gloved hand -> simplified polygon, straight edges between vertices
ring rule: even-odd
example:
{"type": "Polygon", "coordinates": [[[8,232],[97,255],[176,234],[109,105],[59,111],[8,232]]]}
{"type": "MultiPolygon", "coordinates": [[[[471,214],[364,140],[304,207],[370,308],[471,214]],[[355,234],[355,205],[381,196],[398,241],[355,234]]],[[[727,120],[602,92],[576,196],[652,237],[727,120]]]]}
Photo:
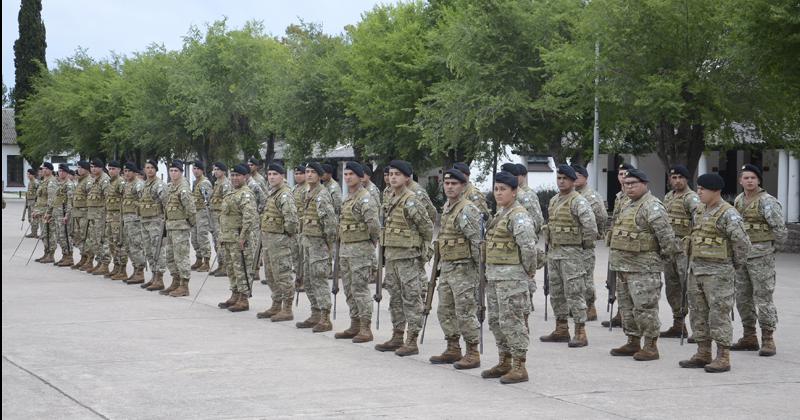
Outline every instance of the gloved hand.
{"type": "Polygon", "coordinates": [[[584,240],[582,241],[583,249],[587,250],[596,248],[595,247],[595,244],[594,240],[584,240]]]}

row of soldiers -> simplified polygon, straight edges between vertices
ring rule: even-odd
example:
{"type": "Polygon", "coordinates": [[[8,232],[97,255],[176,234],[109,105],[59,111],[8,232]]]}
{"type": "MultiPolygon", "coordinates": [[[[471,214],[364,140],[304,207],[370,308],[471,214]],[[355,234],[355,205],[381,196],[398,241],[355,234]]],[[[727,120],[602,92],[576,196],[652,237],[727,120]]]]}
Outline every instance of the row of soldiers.
{"type": "MultiPolygon", "coordinates": [[[[119,201],[113,199],[120,164],[111,161],[105,179],[100,160],[78,166],[94,173],[86,188],[88,198],[93,186],[106,197],[105,230],[95,229],[98,217],[63,214],[59,220],[105,236],[86,235],[74,241],[81,245],[82,259],[75,267],[110,275],[102,244],[114,241],[119,231],[123,240],[111,247],[117,278],[132,284],[143,283],[141,267],[149,263],[154,278],[141,286],[173,296],[188,296],[190,236],[198,257],[194,268],[208,269],[210,250],[204,254],[203,243],[211,229],[220,265],[215,272],[230,277],[231,297],[218,306],[234,312],[248,310],[252,284],[263,262],[273,305],[256,316],[278,322],[292,319],[293,292],[304,286],[312,315],[295,326],[319,332],[332,330],[330,276],[334,276],[334,298],[341,277],[352,324],[334,336],[358,342],[372,341],[372,299],[381,302],[380,287],[387,287],[393,333],[391,339],[374,347],[404,356],[418,353],[417,341],[430,308],[428,287],[438,280],[439,305],[437,313],[447,341],[446,351],[429,359],[433,363],[452,363],[457,370],[480,367],[480,323],[485,294],[490,328],[496,339],[501,361],[481,376],[512,383],[528,380],[525,365],[536,270],[547,264],[546,289],[556,317],[556,329],[539,340],[546,342],[568,342],[569,348],[589,345],[584,323],[596,319],[593,273],[595,241],[603,236],[607,216],[601,198],[585,185],[589,173],[581,166],[558,165],[558,194],[549,202],[546,225],[536,194],[527,185],[527,167],[506,163],[494,178],[495,215],[491,215],[483,195],[469,181],[469,166],[460,163],[444,173],[445,203],[438,238],[432,239],[437,212],[426,192],[414,180],[410,163],[395,159],[384,169],[386,188],[382,195],[370,180],[371,166],[348,161],[343,172],[349,195],[342,201],[340,187],[331,178],[332,168],[314,162],[295,168],[295,190],[287,185],[283,166],[270,164],[264,181],[258,160],[234,166],[228,182],[226,165],[214,164],[215,185],[203,178],[204,162],[194,162],[196,182],[192,189],[182,175],[184,162],[172,161],[168,187],[155,176],[156,162],[145,164],[145,181],[137,180],[135,163],[126,163],[119,201]],[[160,260],[164,247],[173,283],[164,289],[160,260]],[[432,282],[425,281],[425,266],[434,257],[432,282]],[[133,260],[134,275],[125,274],[126,254],[133,260]],[[536,248],[540,235],[547,243],[546,255],[536,248]],[[370,279],[375,279],[378,293],[370,297],[370,279]],[[569,335],[568,318],[575,320],[574,336],[569,335]],[[118,204],[122,219],[110,214],[118,204]],[[145,253],[145,258],[135,257],[136,249],[145,253]],[[463,337],[466,353],[459,346],[463,337]]],[[[697,354],[680,366],[720,371],[729,370],[730,318],[724,326],[726,284],[733,286],[734,265],[737,273],[737,300],[745,327],[744,346],[755,332],[756,306],[763,333],[762,354],[774,353],[772,309],[763,302],[774,288],[774,258],[771,289],[762,284],[762,268],[747,269],[751,259],[762,265],[767,254],[750,255],[750,242],[774,242],[786,237],[778,202],[759,189],[755,205],[743,170],[742,217],[720,198],[722,178],[712,173],[700,176],[699,205],[676,180],[664,205],[647,191],[648,176],[628,165],[622,165],[618,176],[624,191],[618,194],[607,239],[611,248],[610,269],[616,275],[615,290],[628,343],[610,353],[640,360],[657,360],[658,314],[662,270],[667,272],[667,297],[682,327],[687,305],[674,304],[677,283],[679,300],[688,293],[697,354]],[[710,359],[710,340],[718,342],[718,358],[710,359]],[[754,229],[772,232],[773,236],[754,237],[754,229]],[[681,203],[694,202],[694,208],[672,204],[676,195],[681,203]]],[[[690,177],[684,167],[671,170],[671,179],[690,177]]],[[[47,164],[42,167],[48,180],[47,164]]]]}

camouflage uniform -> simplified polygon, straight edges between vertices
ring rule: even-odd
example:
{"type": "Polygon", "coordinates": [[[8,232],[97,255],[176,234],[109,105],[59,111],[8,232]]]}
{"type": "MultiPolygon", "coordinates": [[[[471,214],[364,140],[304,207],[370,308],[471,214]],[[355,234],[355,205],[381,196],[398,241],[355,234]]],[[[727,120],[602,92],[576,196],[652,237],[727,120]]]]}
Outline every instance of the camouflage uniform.
{"type": "Polygon", "coordinates": [[[378,210],[379,206],[366,188],[362,187],[355,191],[351,191],[343,203],[339,230],[340,244],[339,261],[343,286],[351,320],[357,320],[367,324],[371,322],[372,310],[372,299],[369,288],[369,282],[375,258],[375,244],[379,242],[380,230],[378,218],[378,210]]]}
{"type": "Polygon", "coordinates": [[[45,218],[52,216],[52,208],[55,197],[58,190],[58,182],[53,175],[42,179],[36,191],[36,199],[33,211],[38,220],[41,225],[41,236],[46,255],[52,256],[56,248],[56,230],[58,227],[51,218],[49,222],[45,222],[45,218]]]}
{"type": "Polygon", "coordinates": [[[167,236],[164,246],[166,250],[166,261],[170,272],[173,276],[178,275],[181,280],[181,286],[187,285],[190,277],[189,249],[190,239],[190,230],[196,223],[196,210],[193,198],[190,193],[188,183],[185,179],[181,179],[177,182],[170,182],[168,189],[165,207],[167,236]]]}
{"type": "Polygon", "coordinates": [[[79,247],[83,256],[86,254],[87,216],[87,203],[86,198],[91,186],[93,179],[88,173],[78,178],[78,182],[73,194],[73,203],[71,215],[73,229],[70,233],[74,246],[79,247]]]}
{"type": "MultiPolygon", "coordinates": [[[[697,194],[687,187],[686,191],[679,193],[672,191],[668,192],[664,199],[664,206],[667,211],[670,224],[677,239],[683,244],[687,241],[692,229],[692,218],[700,202],[697,194]]],[[[682,323],[688,311],[686,307],[682,308],[682,299],[686,278],[686,272],[688,265],[688,257],[683,253],[679,253],[675,259],[666,261],[664,265],[665,293],[673,314],[673,319],[682,323]]]]}
{"type": "Polygon", "coordinates": [[[225,267],[224,253],[220,241],[220,222],[223,199],[225,195],[233,189],[227,176],[215,181],[210,199],[209,207],[211,216],[210,225],[213,241],[214,248],[218,262],[218,267],[225,267]]]}
{"type": "Polygon", "coordinates": [[[331,305],[330,291],[327,280],[331,274],[331,256],[336,239],[338,220],[330,194],[323,184],[319,184],[306,192],[302,213],[301,242],[301,247],[303,254],[303,265],[306,294],[311,304],[312,311],[318,311],[329,312],[331,305]]]}
{"type": "MultiPolygon", "coordinates": [[[[605,204],[600,195],[585,185],[584,187],[576,189],[588,202],[593,212],[597,228],[598,235],[597,239],[604,238],[607,220],[608,216],[605,204]]],[[[596,259],[594,249],[586,253],[585,266],[586,271],[585,298],[587,306],[593,306],[596,299],[596,294],[594,284],[594,272],[596,259]]]]}
{"type": "Polygon", "coordinates": [[[645,337],[652,339],[659,337],[660,323],[658,313],[662,282],[661,275],[664,259],[673,259],[681,250],[670,225],[665,208],[657,198],[648,192],[635,201],[631,201],[620,211],[612,232],[610,261],[612,270],[617,272],[617,295],[625,334],[630,337],[645,337]]]}
{"type": "Polygon", "coordinates": [[[34,177],[33,181],[29,181],[28,186],[25,197],[26,197],[26,204],[28,221],[31,226],[29,236],[34,237],[38,235],[39,222],[33,218],[38,189],[40,185],[40,180],[34,177]]]}
{"type": "Polygon", "coordinates": [[[252,241],[254,231],[258,232],[258,216],[252,190],[243,185],[238,188],[233,188],[225,194],[220,211],[220,239],[226,265],[226,269],[229,279],[231,291],[248,296],[251,288],[249,281],[253,280],[254,266],[253,255],[246,244],[244,251],[239,246],[240,241],[247,243],[252,241]]]}
{"type": "Polygon", "coordinates": [[[105,207],[106,201],[105,192],[110,184],[110,177],[106,173],[101,171],[100,175],[93,179],[87,197],[87,208],[88,230],[87,246],[89,254],[93,255],[96,261],[101,264],[108,265],[110,261],[109,247],[107,242],[104,239],[106,217],[105,207]]]}
{"type": "Polygon", "coordinates": [[[196,210],[196,224],[190,229],[191,243],[197,258],[201,258],[210,261],[211,253],[209,238],[210,224],[210,211],[207,207],[207,202],[210,198],[212,193],[212,186],[210,182],[206,177],[201,175],[195,181],[192,193],[196,210]]]}
{"type": "Polygon", "coordinates": [[[251,173],[250,178],[250,180],[256,182],[260,188],[262,192],[266,193],[269,189],[267,181],[261,173],[257,172],[254,174],[251,173]]]}
{"type": "Polygon", "coordinates": [[[72,209],[72,198],[75,186],[70,180],[56,181],[57,187],[51,210],[52,220],[51,230],[53,228],[56,240],[62,251],[62,255],[72,257],[72,247],[69,235],[69,226],[64,224],[64,218],[67,217],[67,223],[70,223],[70,216],[72,209]]]}
{"type": "MultiPolygon", "coordinates": [[[[258,181],[257,178],[251,177],[247,184],[253,195],[254,204],[256,208],[257,214],[262,214],[265,208],[268,192],[266,184],[258,181]]],[[[251,231],[252,238],[247,242],[248,249],[245,251],[256,261],[257,267],[254,271],[252,280],[257,280],[259,276],[261,262],[265,255],[265,250],[262,244],[261,255],[256,256],[261,240],[260,228],[251,231]]],[[[260,225],[260,220],[258,217],[256,223],[260,225]]],[[[259,176],[262,180],[264,178],[259,176]]]]}
{"type": "Polygon", "coordinates": [[[146,264],[145,257],[145,239],[142,221],[139,214],[139,203],[141,199],[144,187],[144,182],[135,177],[133,181],[125,183],[123,193],[121,209],[123,228],[123,242],[125,255],[129,256],[135,271],[143,270],[146,264]]]}
{"type": "Polygon", "coordinates": [[[411,180],[407,188],[414,193],[417,198],[424,207],[431,221],[435,224],[437,216],[437,211],[430,198],[426,190],[420,186],[417,182],[411,180]]]}
{"type": "MultiPolygon", "coordinates": [[[[295,238],[293,246],[293,254],[295,274],[297,280],[295,281],[300,281],[302,279],[303,259],[302,260],[303,255],[301,247],[301,235],[295,235],[295,238]]],[[[307,190],[307,184],[305,183],[295,185],[292,191],[292,194],[294,199],[296,211],[299,213],[304,208],[305,198],[305,194],[307,190]]]]}
{"type": "Polygon", "coordinates": [[[167,197],[167,184],[158,177],[154,177],[151,179],[147,179],[144,183],[139,206],[139,213],[144,234],[144,249],[151,272],[164,274],[166,266],[166,250],[164,244],[164,207],[167,197]],[[159,255],[155,255],[157,251],[159,255]]]}
{"type": "MultiPolygon", "coordinates": [[[[521,204],[527,211],[530,216],[534,227],[534,231],[537,236],[536,239],[538,242],[538,236],[541,232],[544,223],[544,219],[539,200],[537,195],[529,186],[520,186],[517,191],[517,202],[521,204]]],[[[529,292],[531,297],[535,294],[537,287],[534,275],[531,275],[528,279],[529,292]]],[[[531,298],[529,307],[526,311],[526,318],[533,309],[533,303],[531,298]]]]}
{"type": "Polygon", "coordinates": [[[758,193],[757,197],[749,203],[743,192],[735,198],[735,207],[743,217],[746,231],[752,244],[746,263],[736,271],[735,287],[737,308],[744,327],[755,328],[757,320],[761,328],[774,331],[778,321],[777,310],[772,299],[776,281],[774,256],[775,246],[786,241],[788,234],[784,221],[780,202],[762,189],[758,193]]]}
{"type": "Polygon", "coordinates": [[[382,197],[382,193],[381,192],[375,184],[370,181],[365,187],[369,193],[371,199],[372,199],[373,203],[375,203],[380,207],[382,197]]]}
{"type": "Polygon", "coordinates": [[[341,214],[342,198],[342,193],[341,186],[332,178],[327,182],[323,184],[330,194],[332,201],[332,203],[337,215],[341,214]]]}
{"type": "Polygon", "coordinates": [[[295,236],[299,229],[299,224],[294,197],[289,186],[284,182],[272,190],[267,198],[266,207],[261,216],[261,222],[262,242],[265,249],[267,278],[273,304],[291,300],[293,296],[293,277],[294,271],[293,262],[294,258],[293,253],[297,240],[295,236]]]}
{"type": "Polygon", "coordinates": [[[485,195],[479,190],[475,187],[473,183],[468,182],[464,191],[464,196],[476,206],[481,214],[483,215],[485,220],[491,220],[491,213],[489,209],[487,204],[485,195]]]}
{"type": "Polygon", "coordinates": [[[104,193],[106,200],[105,233],[104,231],[105,240],[108,244],[109,249],[115,268],[114,275],[121,268],[127,267],[127,256],[124,249],[122,230],[121,205],[124,188],[126,183],[121,176],[110,177],[110,182],[105,189],[104,193]]]}

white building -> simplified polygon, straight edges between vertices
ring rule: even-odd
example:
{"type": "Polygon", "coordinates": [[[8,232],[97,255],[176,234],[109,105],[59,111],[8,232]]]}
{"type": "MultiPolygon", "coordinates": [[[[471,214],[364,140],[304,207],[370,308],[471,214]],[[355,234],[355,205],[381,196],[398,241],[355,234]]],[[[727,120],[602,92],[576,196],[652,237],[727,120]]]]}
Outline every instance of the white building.
{"type": "Polygon", "coordinates": [[[14,109],[10,108],[2,108],[2,179],[4,192],[18,192],[27,190],[27,170],[32,166],[21,156],[19,146],[17,143],[14,116],[14,109]]]}

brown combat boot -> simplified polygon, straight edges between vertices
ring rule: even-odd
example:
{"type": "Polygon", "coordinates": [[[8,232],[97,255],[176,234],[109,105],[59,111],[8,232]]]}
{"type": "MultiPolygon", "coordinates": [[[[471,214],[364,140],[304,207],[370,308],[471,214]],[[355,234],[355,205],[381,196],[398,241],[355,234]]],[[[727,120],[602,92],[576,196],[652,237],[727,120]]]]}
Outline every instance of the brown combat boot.
{"type": "Polygon", "coordinates": [[[281,309],[281,301],[275,300],[272,302],[272,306],[264,311],[257,313],[257,318],[260,319],[269,318],[273,316],[278,313],[281,309]]]}
{"type": "Polygon", "coordinates": [[[58,260],[54,262],[54,265],[58,266],[63,262],[66,257],[66,254],[62,254],[62,257],[58,260]]]}
{"type": "Polygon", "coordinates": [[[684,318],[673,318],[673,325],[668,329],[662,332],[658,335],[663,338],[680,338],[683,333],[683,337],[688,337],[688,332],[685,325],[684,318]]]}
{"type": "Polygon", "coordinates": [[[776,348],[773,337],[774,329],[762,328],[762,345],[759,351],[759,356],[765,356],[767,357],[776,355],[776,348]]]}
{"type": "Polygon", "coordinates": [[[373,339],[373,335],[370,327],[371,323],[371,319],[359,319],[359,329],[358,333],[352,340],[353,343],[360,343],[371,342],[373,339]]]}
{"type": "Polygon", "coordinates": [[[60,267],[70,267],[74,264],[73,255],[71,254],[67,254],[67,255],[63,257],[61,261],[57,264],[60,267]]]}
{"type": "Polygon", "coordinates": [[[447,345],[446,349],[442,354],[433,356],[429,358],[430,363],[435,364],[450,364],[454,363],[458,361],[463,357],[460,346],[459,336],[453,337],[447,337],[447,345]]]}
{"type": "Polygon", "coordinates": [[[196,256],[196,260],[195,263],[190,266],[190,270],[195,270],[202,265],[202,258],[198,256],[196,256]]]}
{"type": "Polygon", "coordinates": [[[463,370],[476,368],[480,367],[480,354],[478,348],[479,343],[466,343],[467,350],[464,356],[459,361],[454,362],[453,367],[456,369],[463,370]]]}
{"type": "MultiPolygon", "coordinates": [[[[109,270],[109,272],[103,275],[103,277],[108,278],[110,278],[114,276],[119,272],[120,268],[120,264],[118,263],[114,263],[114,267],[113,270],[109,270]]],[[[110,263],[109,266],[110,268],[110,263]]]]}
{"type": "Polygon", "coordinates": [[[704,370],[709,373],[718,373],[730,371],[730,352],[729,347],[720,345],[721,344],[717,343],[717,354],[715,359],[710,363],[704,366],[704,370]]]}
{"type": "Polygon", "coordinates": [[[566,320],[556,319],[556,328],[551,334],[540,337],[540,341],[545,342],[570,342],[570,337],[568,325],[568,321],[566,320]]]}
{"type": "Polygon", "coordinates": [[[598,319],[597,314],[596,307],[594,302],[587,302],[587,321],[595,321],[598,319]]]}
{"type": "Polygon", "coordinates": [[[87,254],[83,253],[82,253],[79,261],[70,267],[70,269],[74,270],[78,270],[84,264],[85,264],[87,258],[87,254]]]}
{"type": "Polygon", "coordinates": [[[209,258],[202,258],[202,262],[200,266],[197,267],[196,271],[201,272],[207,272],[210,270],[209,263],[209,258]]]}
{"type": "Polygon", "coordinates": [[[695,354],[691,358],[687,360],[683,360],[679,362],[679,366],[683,368],[703,368],[712,361],[711,350],[711,341],[704,341],[700,342],[697,342],[698,348],[695,354]]]}
{"type": "MultiPolygon", "coordinates": [[[[111,280],[124,280],[127,282],[128,277],[126,265],[118,264],[115,268],[116,274],[111,275],[111,280]]],[[[135,273],[135,268],[134,271],[135,273]]]]}
{"type": "Polygon", "coordinates": [[[227,309],[232,312],[240,312],[249,310],[249,300],[247,295],[243,293],[240,293],[237,301],[230,305],[227,309]]]}
{"type": "Polygon", "coordinates": [[[45,264],[49,263],[53,263],[55,262],[54,257],[54,253],[52,252],[47,252],[39,261],[39,262],[45,264]]]}
{"type": "Polygon", "coordinates": [[[350,327],[343,331],[335,333],[334,337],[337,339],[351,339],[355,337],[358,333],[360,329],[360,320],[357,318],[351,318],[351,322],[350,327]]]}
{"type": "Polygon", "coordinates": [[[33,260],[36,262],[40,262],[46,258],[48,254],[46,250],[45,250],[43,255],[40,257],[33,260]]]}
{"type": "Polygon", "coordinates": [[[211,275],[215,277],[227,277],[227,272],[224,266],[220,265],[217,270],[213,273],[211,275]]]}
{"type": "Polygon", "coordinates": [[[417,342],[418,333],[414,332],[410,332],[407,336],[406,341],[404,345],[395,350],[395,354],[398,356],[403,357],[411,355],[415,355],[419,353],[417,342]]]}
{"type": "Polygon", "coordinates": [[[586,335],[585,328],[585,324],[581,323],[575,323],[575,334],[573,338],[569,340],[568,347],[574,348],[579,347],[584,347],[588,345],[588,339],[586,335]]]}
{"type": "Polygon", "coordinates": [[[87,256],[86,260],[83,265],[78,268],[78,270],[83,271],[88,273],[90,269],[93,269],[93,264],[94,254],[87,254],[87,256]]]}
{"type": "Polygon", "coordinates": [[[526,359],[525,355],[520,357],[514,357],[512,360],[512,366],[511,370],[500,378],[500,383],[505,384],[510,384],[524,382],[528,382],[528,374],[526,368],[526,359]]]}
{"type": "Polygon", "coordinates": [[[321,310],[320,315],[319,322],[312,328],[312,332],[316,333],[323,332],[332,331],[332,324],[330,318],[330,310],[321,310]]]}
{"type": "Polygon", "coordinates": [[[293,314],[292,310],[293,300],[289,299],[284,301],[281,310],[276,314],[270,317],[272,322],[279,322],[293,320],[293,314]]]}
{"type": "Polygon", "coordinates": [[[126,279],[126,283],[130,285],[137,284],[141,284],[145,282],[144,272],[144,268],[142,267],[135,267],[132,275],[127,281],[126,279]]]}
{"type": "Polygon", "coordinates": [[[384,352],[389,351],[394,351],[398,349],[403,345],[404,329],[393,329],[393,333],[391,339],[381,344],[377,344],[373,347],[378,351],[384,352]]]}
{"type": "Polygon", "coordinates": [[[239,294],[236,290],[231,290],[231,295],[226,301],[218,303],[218,308],[222,309],[226,309],[234,304],[238,299],[239,294]]]}
{"type": "Polygon", "coordinates": [[[628,342],[622,346],[617,348],[613,348],[609,353],[613,356],[632,356],[641,350],[641,338],[636,336],[628,336],[628,342]]]}
{"type": "Polygon", "coordinates": [[[162,295],[168,295],[175,290],[180,286],[181,281],[180,277],[176,274],[172,274],[172,281],[169,287],[160,291],[159,294],[162,295]]]}
{"type": "Polygon", "coordinates": [[[182,297],[190,295],[190,291],[188,287],[189,279],[188,278],[184,279],[181,279],[180,284],[176,289],[169,293],[169,296],[174,297],[182,297]]]}
{"type": "MultiPolygon", "coordinates": [[[[614,327],[622,327],[622,321],[621,314],[618,309],[616,316],[613,317],[611,321],[611,326],[614,327]]],[[[609,321],[601,321],[601,326],[608,328],[609,326],[609,321]]]]}
{"type": "Polygon", "coordinates": [[[758,351],[760,348],[757,336],[755,327],[750,327],[744,326],[744,333],[742,338],[741,338],[735,343],[730,347],[730,350],[737,351],[758,351]]]}
{"type": "Polygon", "coordinates": [[[97,276],[104,276],[110,273],[109,270],[109,263],[100,263],[92,272],[91,274],[97,276]]]}
{"type": "Polygon", "coordinates": [[[481,374],[482,378],[499,378],[511,371],[512,367],[512,357],[510,353],[501,351],[499,354],[499,360],[498,364],[491,368],[487,370],[482,371],[481,374]]]}
{"type": "Polygon", "coordinates": [[[647,361],[658,360],[660,356],[658,350],[656,343],[658,337],[645,337],[645,343],[644,347],[633,355],[633,358],[638,361],[647,361]]]}
{"type": "Polygon", "coordinates": [[[296,323],[296,328],[303,329],[312,328],[319,322],[320,318],[320,310],[312,308],[310,317],[305,320],[301,322],[296,323]]]}
{"type": "Polygon", "coordinates": [[[147,291],[159,291],[164,290],[163,275],[164,274],[160,272],[156,272],[158,273],[154,274],[154,278],[152,284],[147,287],[146,288],[147,291]]]}

